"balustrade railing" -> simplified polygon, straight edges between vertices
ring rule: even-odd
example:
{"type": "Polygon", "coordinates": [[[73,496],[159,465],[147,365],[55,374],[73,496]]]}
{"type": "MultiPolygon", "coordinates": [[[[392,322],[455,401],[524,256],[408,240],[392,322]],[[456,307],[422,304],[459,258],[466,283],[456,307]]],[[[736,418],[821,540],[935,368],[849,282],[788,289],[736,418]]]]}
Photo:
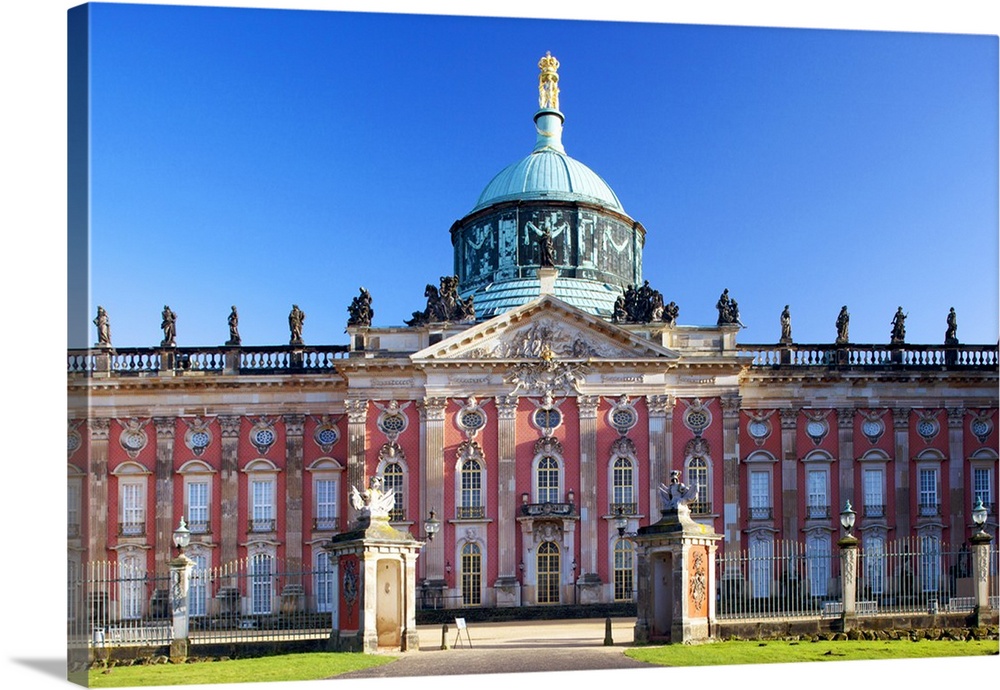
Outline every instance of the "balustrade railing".
{"type": "Polygon", "coordinates": [[[739,353],[752,355],[751,366],[827,366],[850,367],[893,366],[926,367],[963,367],[996,368],[1000,362],[997,345],[937,345],[905,344],[897,346],[870,344],[851,344],[844,346],[824,344],[761,345],[751,344],[739,344],[736,349],[739,353]]]}
{"type": "Polygon", "coordinates": [[[82,350],[69,350],[67,368],[68,374],[82,374],[105,373],[117,375],[150,375],[163,371],[182,372],[231,373],[276,373],[286,371],[329,371],[335,368],[335,362],[348,356],[348,345],[294,347],[288,346],[177,348],[125,348],[82,350]]]}

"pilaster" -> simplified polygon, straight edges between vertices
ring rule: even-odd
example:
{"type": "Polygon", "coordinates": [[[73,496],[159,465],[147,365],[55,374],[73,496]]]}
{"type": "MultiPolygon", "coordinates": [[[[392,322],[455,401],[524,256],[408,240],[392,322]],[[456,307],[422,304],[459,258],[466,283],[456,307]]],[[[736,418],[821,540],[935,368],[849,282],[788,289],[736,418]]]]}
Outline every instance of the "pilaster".
{"type": "Polygon", "coordinates": [[[910,408],[897,408],[892,411],[895,440],[895,480],[896,502],[895,518],[896,536],[901,537],[909,535],[912,527],[912,517],[910,513],[910,499],[911,495],[910,482],[910,461],[908,447],[909,415],[910,408]]]}
{"type": "Polygon", "coordinates": [[[598,548],[597,471],[597,414],[600,398],[596,396],[579,396],[577,400],[579,409],[580,459],[580,488],[578,500],[580,507],[580,552],[582,557],[581,570],[581,579],[593,579],[597,577],[598,567],[598,548]]]}
{"type": "Polygon", "coordinates": [[[781,464],[782,538],[798,538],[797,528],[799,524],[797,480],[797,454],[796,433],[799,409],[795,408],[788,408],[779,410],[781,429],[781,464]]]}
{"type": "Polygon", "coordinates": [[[648,503],[651,523],[657,519],[659,500],[658,489],[660,485],[669,483],[669,472],[672,467],[672,417],[675,400],[671,395],[647,395],[649,449],[648,456],[649,488],[648,503]]]}
{"type": "Polygon", "coordinates": [[[965,516],[973,501],[969,500],[966,505],[964,476],[965,458],[963,436],[963,425],[966,411],[962,406],[947,409],[948,421],[949,458],[947,468],[949,480],[948,501],[941,501],[947,508],[947,515],[943,516],[945,524],[950,525],[952,538],[965,534],[965,516]]]}
{"type": "Polygon", "coordinates": [[[176,417],[153,417],[156,433],[155,505],[155,541],[153,545],[155,556],[155,566],[157,574],[162,574],[166,565],[171,561],[173,542],[172,537],[175,526],[173,516],[174,503],[173,478],[173,457],[176,417]]]}
{"type": "MultiPolygon", "coordinates": [[[[419,508],[409,518],[419,524],[431,508],[444,516],[444,426],[447,398],[432,397],[423,399],[419,407],[421,424],[422,454],[420,465],[420,485],[421,499],[419,508]]],[[[424,549],[424,576],[429,580],[442,580],[444,576],[444,536],[442,532],[441,538],[428,542],[424,549]]],[[[443,524],[448,525],[447,516],[443,524]]]]}
{"type": "Polygon", "coordinates": [[[304,414],[288,414],[283,416],[285,431],[285,460],[286,464],[285,483],[285,553],[290,573],[302,573],[303,511],[303,444],[304,414]]]}
{"type": "Polygon", "coordinates": [[[347,399],[345,403],[348,420],[348,448],[347,471],[347,487],[366,487],[365,474],[366,456],[366,426],[369,401],[365,399],[347,399]]]}
{"type": "Polygon", "coordinates": [[[737,395],[725,395],[720,400],[723,412],[723,488],[724,499],[723,518],[723,532],[727,543],[738,549],[741,539],[738,521],[738,509],[740,497],[739,464],[739,414],[741,406],[741,397],[737,395]]]}
{"type": "Polygon", "coordinates": [[[853,446],[855,409],[851,408],[840,408],[836,410],[838,421],[839,483],[840,488],[839,505],[831,505],[831,512],[837,512],[843,507],[845,500],[849,500],[858,505],[860,496],[855,496],[854,479],[854,453],[853,446]]]}
{"type": "Polygon", "coordinates": [[[86,560],[103,560],[107,558],[107,549],[108,489],[108,451],[110,420],[105,418],[86,420],[90,436],[89,451],[87,461],[87,469],[89,480],[89,501],[83,502],[82,509],[86,511],[88,528],[86,560]],[[92,510],[91,506],[99,508],[92,510]]]}
{"type": "Polygon", "coordinates": [[[239,500],[238,448],[241,419],[238,415],[224,415],[218,417],[221,433],[220,510],[221,518],[218,531],[220,543],[220,563],[228,563],[237,559],[239,538],[237,527],[239,500]]]}
{"type": "MultiPolygon", "coordinates": [[[[497,412],[498,499],[497,518],[498,558],[498,584],[508,586],[517,580],[517,554],[516,543],[517,531],[516,510],[518,505],[515,468],[516,436],[515,424],[518,401],[517,396],[498,396],[495,400],[497,412]]],[[[520,601],[512,601],[506,605],[519,605],[520,601]]]]}

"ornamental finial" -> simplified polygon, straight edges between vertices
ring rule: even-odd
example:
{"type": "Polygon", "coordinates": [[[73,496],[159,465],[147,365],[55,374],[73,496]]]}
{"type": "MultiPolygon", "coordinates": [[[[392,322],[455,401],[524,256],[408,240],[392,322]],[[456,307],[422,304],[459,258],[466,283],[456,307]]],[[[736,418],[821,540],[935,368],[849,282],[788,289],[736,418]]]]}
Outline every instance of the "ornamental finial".
{"type": "Polygon", "coordinates": [[[547,51],[545,56],[540,59],[538,65],[541,72],[539,76],[539,105],[540,109],[546,109],[559,110],[559,92],[558,83],[559,77],[557,73],[559,66],[558,60],[547,51]]]}

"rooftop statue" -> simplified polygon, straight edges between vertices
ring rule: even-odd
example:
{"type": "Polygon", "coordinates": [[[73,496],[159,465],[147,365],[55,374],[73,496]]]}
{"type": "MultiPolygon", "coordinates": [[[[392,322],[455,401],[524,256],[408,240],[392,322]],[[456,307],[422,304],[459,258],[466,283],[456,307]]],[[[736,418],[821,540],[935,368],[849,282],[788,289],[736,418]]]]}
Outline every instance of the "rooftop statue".
{"type": "Polygon", "coordinates": [[[550,228],[545,226],[539,239],[539,263],[540,267],[555,267],[555,253],[554,244],[550,228]]]}
{"type": "Polygon", "coordinates": [[[781,331],[780,344],[791,344],[792,342],[791,322],[790,317],[789,305],[785,305],[784,309],[781,313],[780,317],[781,331]]]}
{"type": "Polygon", "coordinates": [[[959,341],[957,337],[957,316],[954,307],[952,307],[947,316],[947,329],[945,335],[945,345],[958,345],[959,341]]]}
{"type": "Polygon", "coordinates": [[[93,322],[97,328],[98,338],[97,346],[106,348],[111,347],[111,342],[109,318],[106,311],[102,306],[98,306],[97,311],[97,315],[93,322]]]}
{"type": "Polygon", "coordinates": [[[305,318],[305,313],[294,303],[288,318],[290,333],[290,345],[304,345],[302,337],[303,325],[305,318]]]}
{"type": "Polygon", "coordinates": [[[475,320],[475,309],[472,295],[463,301],[457,294],[458,276],[442,276],[440,280],[440,290],[431,284],[427,284],[424,295],[428,299],[424,311],[412,312],[412,319],[404,321],[407,326],[421,326],[433,322],[457,322],[470,323],[475,320]]]}
{"type": "Polygon", "coordinates": [[[165,304],[162,314],[161,326],[164,336],[161,345],[163,347],[174,347],[176,335],[176,314],[165,304]]]}
{"type": "Polygon", "coordinates": [[[849,324],[850,316],[845,304],[838,315],[836,322],[837,335],[835,344],[840,345],[846,345],[849,341],[849,324]]]}
{"type": "Polygon", "coordinates": [[[241,337],[238,330],[238,323],[239,319],[237,309],[234,304],[231,308],[231,312],[228,317],[229,335],[229,339],[225,344],[229,346],[237,346],[241,344],[241,337]]]}
{"type": "Polygon", "coordinates": [[[630,284],[617,299],[613,309],[612,318],[612,323],[655,323],[662,322],[670,324],[674,323],[680,310],[674,301],[664,306],[663,296],[660,292],[650,287],[648,279],[642,286],[638,288],[630,284]]]}
{"type": "Polygon", "coordinates": [[[372,302],[372,298],[369,292],[363,287],[361,287],[359,296],[355,297],[348,308],[349,316],[347,326],[371,326],[372,320],[374,315],[374,311],[371,306],[372,302]]]}
{"type": "Polygon", "coordinates": [[[902,344],[905,340],[905,322],[906,316],[903,312],[903,308],[899,306],[891,322],[892,327],[890,343],[893,344],[902,344]]]}
{"type": "Polygon", "coordinates": [[[727,287],[720,296],[716,306],[719,313],[717,325],[735,324],[745,328],[740,319],[739,310],[737,302],[731,299],[727,287]]]}
{"type": "Polygon", "coordinates": [[[559,78],[557,72],[560,63],[547,51],[545,56],[541,58],[538,65],[541,72],[539,76],[539,105],[540,109],[546,109],[559,110],[559,93],[558,82],[559,78]]]}

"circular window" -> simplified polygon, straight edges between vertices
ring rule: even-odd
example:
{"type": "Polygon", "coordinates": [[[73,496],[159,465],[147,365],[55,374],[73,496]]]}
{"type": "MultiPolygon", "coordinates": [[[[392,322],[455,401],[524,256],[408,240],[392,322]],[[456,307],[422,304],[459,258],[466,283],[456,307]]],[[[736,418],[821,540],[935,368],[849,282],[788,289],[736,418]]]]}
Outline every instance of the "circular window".
{"type": "Polygon", "coordinates": [[[612,425],[619,431],[623,433],[634,426],[637,420],[634,411],[627,409],[618,409],[613,412],[612,417],[612,425]]]}
{"type": "Polygon", "coordinates": [[[884,429],[882,422],[878,420],[866,420],[862,425],[862,432],[871,439],[880,437],[884,429]]]}
{"type": "Polygon", "coordinates": [[[81,444],[81,440],[79,435],[75,433],[69,433],[67,440],[67,447],[69,452],[72,452],[79,448],[81,444]]]}
{"type": "Polygon", "coordinates": [[[261,429],[254,434],[254,441],[256,445],[265,446],[271,445],[275,439],[274,433],[269,429],[261,429]]]}
{"type": "Polygon", "coordinates": [[[808,422],[806,426],[806,433],[815,440],[823,438],[827,431],[826,425],[822,422],[813,420],[808,422]]]}
{"type": "Polygon", "coordinates": [[[971,430],[977,437],[984,438],[991,432],[991,425],[988,420],[980,419],[974,419],[971,424],[971,430]]]}
{"type": "Polygon", "coordinates": [[[538,409],[535,413],[534,418],[535,424],[539,427],[545,429],[552,429],[557,427],[562,419],[559,411],[555,409],[538,409]]]}
{"type": "Polygon", "coordinates": [[[333,445],[338,439],[338,435],[336,429],[327,427],[319,430],[316,436],[319,443],[323,445],[333,445]]]}
{"type": "Polygon", "coordinates": [[[917,431],[919,435],[926,439],[932,438],[936,435],[938,428],[937,423],[932,420],[926,419],[920,421],[917,426],[917,431]]]}
{"type": "Polygon", "coordinates": [[[380,426],[383,432],[388,434],[401,432],[405,428],[406,424],[405,418],[402,415],[396,414],[386,415],[381,419],[380,426]]]}
{"type": "Polygon", "coordinates": [[[685,419],[687,426],[693,430],[699,432],[708,426],[709,420],[707,413],[700,410],[695,410],[688,413],[685,419]]]}
{"type": "Polygon", "coordinates": [[[749,434],[754,438],[762,439],[768,436],[770,430],[768,424],[759,420],[749,422],[748,429],[749,434]]]}
{"type": "Polygon", "coordinates": [[[136,432],[125,434],[122,441],[126,447],[133,450],[141,449],[145,444],[145,438],[143,434],[136,432]]]}
{"type": "Polygon", "coordinates": [[[208,446],[210,442],[210,438],[208,433],[204,431],[197,431],[191,434],[190,440],[192,448],[204,448],[208,446]]]}
{"type": "Polygon", "coordinates": [[[460,425],[467,430],[476,430],[482,428],[485,424],[485,417],[483,413],[478,411],[469,411],[461,414],[460,419],[460,425]]]}

